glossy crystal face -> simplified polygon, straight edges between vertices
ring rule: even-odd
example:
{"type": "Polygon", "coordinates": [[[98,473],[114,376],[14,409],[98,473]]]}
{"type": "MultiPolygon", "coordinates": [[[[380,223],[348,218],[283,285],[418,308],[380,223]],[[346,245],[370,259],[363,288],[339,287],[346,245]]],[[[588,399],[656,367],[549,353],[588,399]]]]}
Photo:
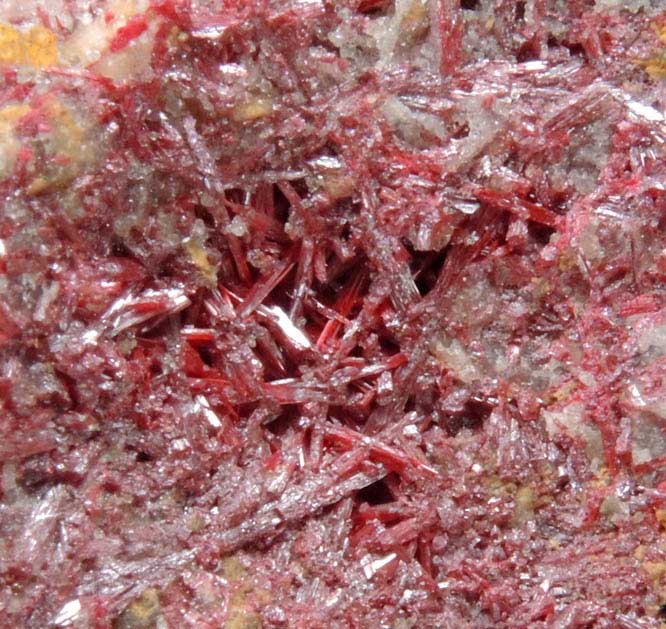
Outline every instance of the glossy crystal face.
{"type": "Polygon", "coordinates": [[[0,13],[0,626],[38,628],[475,627],[659,627],[666,601],[666,189],[666,9],[660,0],[208,0],[4,0],[0,13]]]}

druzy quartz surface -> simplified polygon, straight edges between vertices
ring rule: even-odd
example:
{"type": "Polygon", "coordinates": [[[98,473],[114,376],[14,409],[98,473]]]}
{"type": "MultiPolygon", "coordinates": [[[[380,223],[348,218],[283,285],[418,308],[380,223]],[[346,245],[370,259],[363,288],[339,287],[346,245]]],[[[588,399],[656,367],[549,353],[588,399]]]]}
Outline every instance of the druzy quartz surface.
{"type": "Polygon", "coordinates": [[[0,628],[197,628],[657,628],[666,617],[666,10],[661,0],[3,0],[0,11],[0,628]]]}

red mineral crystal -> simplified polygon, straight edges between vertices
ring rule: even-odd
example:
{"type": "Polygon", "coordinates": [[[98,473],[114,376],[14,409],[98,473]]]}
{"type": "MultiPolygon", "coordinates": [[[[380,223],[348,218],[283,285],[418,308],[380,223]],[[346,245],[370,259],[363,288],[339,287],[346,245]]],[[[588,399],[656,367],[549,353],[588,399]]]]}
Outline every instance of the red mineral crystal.
{"type": "Polygon", "coordinates": [[[379,628],[659,627],[666,618],[666,17],[662,0],[11,0],[0,7],[0,622],[1,628],[379,628]]]}

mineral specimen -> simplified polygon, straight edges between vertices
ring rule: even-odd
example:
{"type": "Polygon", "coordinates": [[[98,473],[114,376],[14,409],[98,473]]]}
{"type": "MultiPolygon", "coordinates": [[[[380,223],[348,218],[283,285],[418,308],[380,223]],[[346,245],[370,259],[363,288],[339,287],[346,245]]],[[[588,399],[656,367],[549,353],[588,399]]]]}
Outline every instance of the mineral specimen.
{"type": "Polygon", "coordinates": [[[657,627],[666,617],[666,16],[662,0],[7,0],[0,5],[0,624],[8,628],[183,628],[332,627],[386,628],[657,627]]]}

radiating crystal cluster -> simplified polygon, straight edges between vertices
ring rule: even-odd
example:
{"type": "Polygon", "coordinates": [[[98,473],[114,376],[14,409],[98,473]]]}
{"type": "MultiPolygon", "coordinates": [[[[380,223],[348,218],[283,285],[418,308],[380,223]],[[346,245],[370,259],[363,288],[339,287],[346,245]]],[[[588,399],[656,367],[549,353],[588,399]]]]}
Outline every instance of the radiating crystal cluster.
{"type": "Polygon", "coordinates": [[[8,0],[0,10],[0,627],[255,629],[259,627],[386,628],[659,627],[666,614],[666,9],[661,0],[332,0],[8,0]]]}

